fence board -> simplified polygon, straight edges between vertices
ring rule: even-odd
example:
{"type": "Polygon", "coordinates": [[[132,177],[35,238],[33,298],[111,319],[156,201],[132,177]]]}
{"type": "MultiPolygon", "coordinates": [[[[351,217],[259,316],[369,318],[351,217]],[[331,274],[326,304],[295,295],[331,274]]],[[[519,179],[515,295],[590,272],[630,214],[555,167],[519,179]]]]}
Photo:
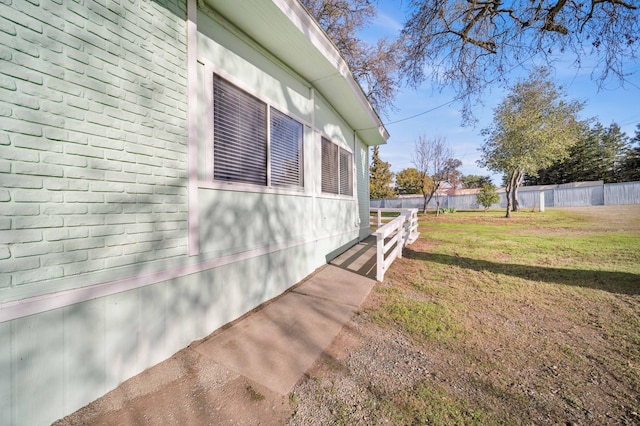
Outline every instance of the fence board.
{"type": "MultiPolygon", "coordinates": [[[[569,207],[628,204],[640,204],[640,182],[631,182],[608,184],[589,182],[573,183],[574,188],[567,185],[551,185],[532,187],[521,187],[518,192],[518,199],[520,207],[524,209],[530,209],[539,208],[540,191],[544,192],[545,207],[569,207]]],[[[375,199],[370,201],[370,208],[423,209],[425,199],[421,196],[390,199],[375,199]]],[[[454,208],[461,210],[480,209],[475,193],[459,195],[439,196],[440,208],[454,208]]],[[[493,205],[492,208],[506,208],[506,197],[504,192],[499,192],[500,202],[493,205]]],[[[436,209],[436,201],[435,197],[428,203],[428,209],[436,209]]]]}

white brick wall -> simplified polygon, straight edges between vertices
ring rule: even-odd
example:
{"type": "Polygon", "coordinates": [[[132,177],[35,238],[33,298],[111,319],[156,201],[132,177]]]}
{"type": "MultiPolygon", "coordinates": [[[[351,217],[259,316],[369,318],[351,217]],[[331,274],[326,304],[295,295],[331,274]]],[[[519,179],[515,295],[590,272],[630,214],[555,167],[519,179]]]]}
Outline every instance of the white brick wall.
{"type": "Polygon", "coordinates": [[[0,288],[5,290],[28,283],[75,276],[105,269],[185,255],[187,251],[186,40],[184,1],[42,0],[0,0],[0,179],[0,288]]]}

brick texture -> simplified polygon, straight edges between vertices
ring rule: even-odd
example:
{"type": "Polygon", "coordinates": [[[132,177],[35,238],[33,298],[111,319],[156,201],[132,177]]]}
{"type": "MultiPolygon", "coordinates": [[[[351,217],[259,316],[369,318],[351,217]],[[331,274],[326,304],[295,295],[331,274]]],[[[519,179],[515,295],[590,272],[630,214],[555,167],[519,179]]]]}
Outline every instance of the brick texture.
{"type": "Polygon", "coordinates": [[[187,252],[186,172],[187,168],[186,6],[183,0],[41,0],[37,2],[15,0],[0,2],[0,129],[0,266],[0,287],[8,288],[183,255],[187,252]]]}

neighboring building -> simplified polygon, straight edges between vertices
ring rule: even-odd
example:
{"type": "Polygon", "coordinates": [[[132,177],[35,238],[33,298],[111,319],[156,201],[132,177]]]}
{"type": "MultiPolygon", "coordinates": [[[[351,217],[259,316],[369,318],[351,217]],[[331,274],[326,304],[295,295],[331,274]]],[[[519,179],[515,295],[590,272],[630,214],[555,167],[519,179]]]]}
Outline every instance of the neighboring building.
{"type": "Polygon", "coordinates": [[[0,425],[44,425],[73,412],[137,374],[289,288],[355,242],[369,234],[368,146],[383,144],[389,136],[338,51],[303,7],[296,0],[200,0],[110,0],[42,0],[35,2],[18,0],[0,4],[0,337],[0,425]]]}

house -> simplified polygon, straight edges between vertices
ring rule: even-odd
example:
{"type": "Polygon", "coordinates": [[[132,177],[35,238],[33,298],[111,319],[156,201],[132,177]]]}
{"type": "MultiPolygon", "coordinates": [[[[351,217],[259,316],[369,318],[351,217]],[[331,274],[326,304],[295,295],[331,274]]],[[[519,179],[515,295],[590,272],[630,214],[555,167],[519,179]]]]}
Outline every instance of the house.
{"type": "Polygon", "coordinates": [[[389,136],[336,48],[297,0],[87,0],[83,2],[68,0],[15,1],[0,6],[0,331],[0,425],[43,425],[73,412],[137,374],[289,288],[355,242],[369,234],[368,147],[384,143],[389,136]]]}

